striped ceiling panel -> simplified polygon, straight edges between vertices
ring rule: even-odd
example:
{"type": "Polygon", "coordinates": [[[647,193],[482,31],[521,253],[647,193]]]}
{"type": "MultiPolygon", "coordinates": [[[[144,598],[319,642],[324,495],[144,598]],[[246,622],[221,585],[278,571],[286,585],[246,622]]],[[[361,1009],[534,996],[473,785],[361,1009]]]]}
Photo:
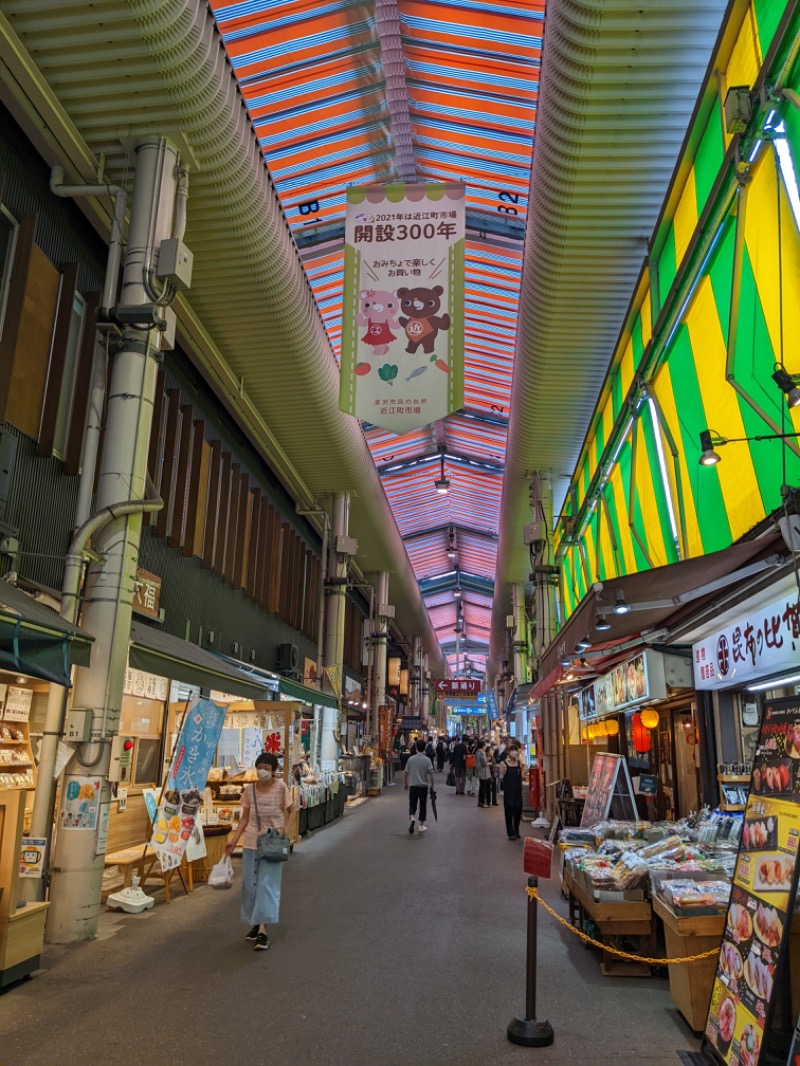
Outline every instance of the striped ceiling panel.
{"type": "MultiPolygon", "coordinates": [[[[432,428],[396,437],[369,425],[363,429],[378,470],[433,455],[433,464],[384,475],[386,497],[403,535],[445,524],[497,532],[513,365],[526,216],[541,59],[545,0],[463,0],[456,6],[428,0],[377,1],[335,0],[314,5],[305,0],[211,0],[214,14],[336,356],[339,352],[342,326],[343,230],[347,185],[398,180],[397,160],[410,149],[396,130],[409,125],[418,181],[462,180],[467,188],[468,232],[465,251],[465,412],[448,419],[437,434],[432,428]],[[437,496],[438,447],[446,449],[450,495],[437,496]],[[495,466],[491,472],[449,459],[450,453],[495,466]],[[397,91],[397,70],[405,75],[401,93],[397,91]]],[[[446,534],[406,542],[418,580],[449,570],[446,534]]],[[[483,577],[494,577],[497,543],[456,532],[463,554],[458,565],[483,577]]],[[[476,607],[488,628],[490,605],[476,607]]]]}

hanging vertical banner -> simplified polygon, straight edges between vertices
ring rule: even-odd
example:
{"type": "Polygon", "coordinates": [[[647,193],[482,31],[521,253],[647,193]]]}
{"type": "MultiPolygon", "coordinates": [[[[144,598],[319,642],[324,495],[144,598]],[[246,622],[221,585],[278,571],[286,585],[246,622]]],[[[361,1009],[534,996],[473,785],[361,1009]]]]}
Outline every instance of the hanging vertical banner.
{"type": "Polygon", "coordinates": [[[464,288],[463,273],[464,241],[464,185],[456,183],[353,186],[347,190],[340,408],[360,419],[399,434],[434,422],[463,407],[464,288]]]}
{"type": "Polygon", "coordinates": [[[225,718],[225,707],[207,699],[199,699],[187,710],[175,750],[167,782],[153,821],[153,829],[150,845],[157,854],[163,871],[179,866],[194,828],[203,793],[225,718]]]}

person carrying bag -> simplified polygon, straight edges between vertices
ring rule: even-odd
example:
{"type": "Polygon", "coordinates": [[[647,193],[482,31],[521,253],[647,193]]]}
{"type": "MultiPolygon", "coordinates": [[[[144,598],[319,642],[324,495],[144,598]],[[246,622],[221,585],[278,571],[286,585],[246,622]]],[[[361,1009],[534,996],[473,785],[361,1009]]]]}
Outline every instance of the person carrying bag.
{"type": "Polygon", "coordinates": [[[245,939],[255,943],[255,950],[267,950],[270,944],[265,925],[278,923],[279,918],[282,870],[291,846],[285,834],[286,818],[293,810],[290,792],[284,781],[277,776],[278,760],[274,754],[261,753],[254,763],[259,780],[242,795],[242,816],[232,839],[226,846],[226,853],[230,855],[238,842],[243,836],[241,918],[250,928],[245,939]]]}

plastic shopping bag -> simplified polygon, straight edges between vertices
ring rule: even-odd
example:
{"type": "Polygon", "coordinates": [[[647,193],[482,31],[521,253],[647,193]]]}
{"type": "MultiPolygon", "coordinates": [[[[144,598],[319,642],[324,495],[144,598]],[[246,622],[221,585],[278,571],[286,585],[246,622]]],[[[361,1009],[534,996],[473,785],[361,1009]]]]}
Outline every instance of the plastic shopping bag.
{"type": "Polygon", "coordinates": [[[208,885],[216,889],[228,889],[232,887],[234,876],[234,872],[231,858],[226,854],[218,863],[213,866],[208,878],[208,885]]]}

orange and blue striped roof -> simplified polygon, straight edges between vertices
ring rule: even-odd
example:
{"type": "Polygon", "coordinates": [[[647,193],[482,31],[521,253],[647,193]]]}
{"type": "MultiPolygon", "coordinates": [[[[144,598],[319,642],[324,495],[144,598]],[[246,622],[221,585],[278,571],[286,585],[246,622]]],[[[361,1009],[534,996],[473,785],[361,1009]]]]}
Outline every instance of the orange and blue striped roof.
{"type": "MultiPolygon", "coordinates": [[[[306,0],[210,0],[215,18],[335,353],[339,354],[342,323],[343,239],[347,186],[407,179],[409,164],[419,182],[455,180],[466,184],[467,234],[465,261],[465,408],[438,426],[396,437],[369,425],[364,431],[443,648],[453,660],[458,612],[452,589],[461,574],[493,581],[523,257],[523,243],[539,87],[545,0],[461,0],[457,5],[429,0],[378,0],[375,4],[342,0],[311,4],[306,0]],[[451,489],[445,498],[434,491],[442,445],[451,489]],[[453,574],[447,596],[427,590],[428,580],[453,574]],[[458,552],[455,564],[446,554],[453,538],[458,552]]],[[[460,646],[481,673],[488,650],[492,592],[478,592],[463,581],[460,646]]]]}

